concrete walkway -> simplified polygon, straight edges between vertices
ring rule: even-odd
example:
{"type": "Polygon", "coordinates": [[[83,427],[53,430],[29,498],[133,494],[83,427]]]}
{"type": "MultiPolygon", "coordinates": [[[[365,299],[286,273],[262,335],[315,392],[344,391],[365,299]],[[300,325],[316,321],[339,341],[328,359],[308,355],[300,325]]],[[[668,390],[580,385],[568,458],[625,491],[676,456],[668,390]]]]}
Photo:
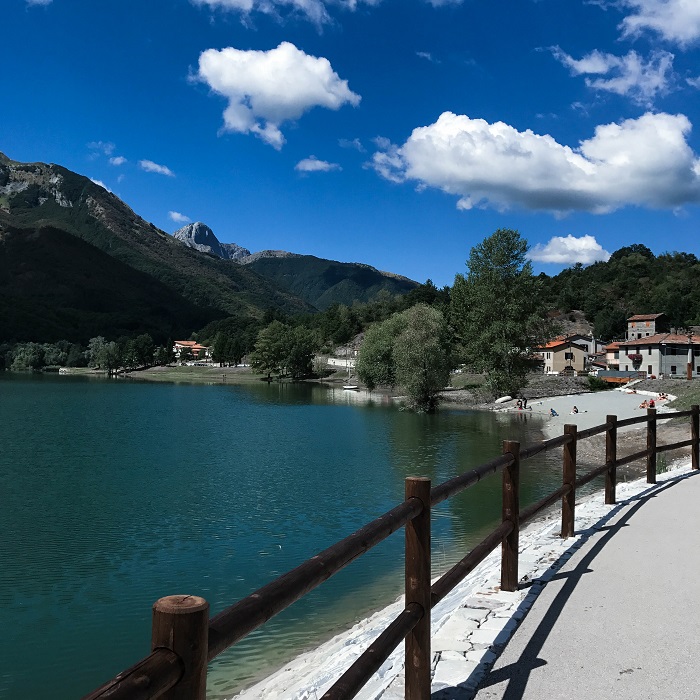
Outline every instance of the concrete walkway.
{"type": "Polygon", "coordinates": [[[440,698],[495,700],[578,698],[587,700],[660,698],[668,700],[698,697],[696,662],[700,627],[700,527],[697,521],[700,498],[700,473],[688,473],[665,483],[649,494],[648,490],[613,511],[610,517],[598,526],[546,584],[477,691],[457,687],[438,693],[440,698]]]}

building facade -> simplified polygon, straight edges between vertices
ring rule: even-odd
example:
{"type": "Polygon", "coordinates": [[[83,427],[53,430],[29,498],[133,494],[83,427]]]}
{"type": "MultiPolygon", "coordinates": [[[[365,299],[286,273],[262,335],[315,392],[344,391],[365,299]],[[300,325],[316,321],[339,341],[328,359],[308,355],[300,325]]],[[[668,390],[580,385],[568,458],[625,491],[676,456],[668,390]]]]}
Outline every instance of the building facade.
{"type": "Polygon", "coordinates": [[[648,377],[687,377],[687,365],[690,363],[692,377],[700,377],[700,335],[683,335],[675,333],[657,333],[652,335],[626,341],[620,341],[619,346],[619,370],[624,371],[645,371],[648,377]]]}

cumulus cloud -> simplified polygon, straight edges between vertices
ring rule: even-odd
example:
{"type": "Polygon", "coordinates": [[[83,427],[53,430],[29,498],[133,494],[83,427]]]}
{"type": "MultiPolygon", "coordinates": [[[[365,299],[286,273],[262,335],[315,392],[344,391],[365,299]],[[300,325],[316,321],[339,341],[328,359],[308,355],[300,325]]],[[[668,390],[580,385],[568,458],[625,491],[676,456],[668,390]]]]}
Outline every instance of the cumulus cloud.
{"type": "Polygon", "coordinates": [[[349,89],[347,81],[340,78],[326,58],[308,55],[289,42],[283,42],[276,48],[268,51],[240,50],[228,47],[222,50],[210,49],[200,54],[198,79],[208,84],[212,90],[228,99],[228,105],[223,114],[225,131],[254,134],[277,150],[286,142],[280,128],[285,121],[298,119],[307,111],[317,106],[337,110],[345,104],[358,105],[361,98],[349,89]]]}
{"type": "Polygon", "coordinates": [[[118,157],[113,157],[109,159],[110,164],[114,166],[120,166],[127,162],[126,158],[122,156],[116,156],[118,157]]]}
{"type": "Polygon", "coordinates": [[[492,123],[445,111],[433,125],[416,128],[403,146],[390,145],[374,154],[371,165],[380,175],[394,182],[415,181],[419,188],[433,187],[458,197],[457,208],[490,207],[502,210],[515,206],[533,210],[547,210],[560,214],[575,210],[606,213],[628,205],[656,208],[675,208],[690,203],[700,203],[700,161],[686,141],[692,127],[685,115],[647,113],[638,118],[597,126],[594,135],[574,148],[558,143],[551,135],[541,135],[528,130],[522,132],[502,122],[492,123]]]}
{"type": "Polygon", "coordinates": [[[139,160],[139,167],[147,172],[155,173],[165,175],[170,177],[174,177],[174,173],[166,166],[158,164],[150,160],[139,160]]]}
{"type": "Polygon", "coordinates": [[[632,13],[625,17],[621,25],[623,36],[628,37],[635,37],[646,31],[651,31],[658,34],[666,40],[677,44],[683,48],[697,42],[700,38],[700,3],[696,0],[623,0],[623,5],[631,9],[632,13]]]}
{"type": "Polygon", "coordinates": [[[340,165],[321,160],[312,155],[309,157],[298,162],[295,166],[295,170],[306,173],[311,172],[328,172],[342,169],[340,165]]]}
{"type": "Polygon", "coordinates": [[[650,106],[656,96],[666,94],[674,77],[673,66],[674,54],[664,51],[654,51],[647,62],[633,50],[623,57],[595,50],[577,61],[557,46],[551,49],[556,59],[569,69],[572,75],[594,75],[611,77],[585,78],[586,85],[592,89],[606,91],[630,98],[639,104],[650,106]]]}
{"type": "Polygon", "coordinates": [[[46,6],[52,3],[53,0],[26,0],[26,4],[29,6],[46,6]]]}
{"type": "Polygon", "coordinates": [[[328,9],[330,5],[338,6],[346,10],[354,11],[359,5],[377,5],[382,0],[192,0],[193,4],[207,7],[214,10],[235,11],[245,16],[255,12],[281,17],[285,14],[294,14],[303,16],[318,25],[331,21],[328,9]]]}
{"type": "Polygon", "coordinates": [[[546,245],[536,244],[529,252],[528,257],[534,261],[546,263],[572,264],[579,263],[586,265],[598,261],[608,261],[611,254],[602,248],[593,235],[585,235],[578,238],[569,234],[565,237],[552,237],[546,245]]]}
{"type": "Polygon", "coordinates": [[[189,217],[181,213],[174,211],[169,211],[168,214],[169,218],[174,222],[179,223],[187,223],[191,221],[189,217]]]}

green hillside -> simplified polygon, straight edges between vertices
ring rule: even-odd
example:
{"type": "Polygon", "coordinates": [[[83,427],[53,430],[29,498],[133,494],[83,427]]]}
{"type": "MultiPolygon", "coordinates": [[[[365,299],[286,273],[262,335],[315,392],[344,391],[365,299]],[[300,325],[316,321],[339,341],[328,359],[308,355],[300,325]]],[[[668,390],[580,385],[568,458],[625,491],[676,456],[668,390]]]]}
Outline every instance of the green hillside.
{"type": "Polygon", "coordinates": [[[374,300],[380,292],[385,291],[392,295],[405,294],[418,286],[416,282],[402,277],[385,274],[367,265],[332,261],[307,255],[295,255],[284,257],[261,257],[245,265],[280,287],[308,302],[321,311],[335,304],[342,304],[350,306],[355,302],[368,302],[374,300]]]}
{"type": "Polygon", "coordinates": [[[56,165],[15,163],[4,157],[0,158],[0,256],[2,260],[0,284],[5,292],[1,307],[0,340],[46,340],[48,336],[79,340],[95,334],[92,329],[99,328],[108,336],[130,331],[149,331],[155,336],[189,333],[218,317],[237,315],[261,317],[267,309],[292,313],[313,310],[308,304],[270,283],[254,271],[189,249],[138,216],[118,198],[87,178],[56,165]],[[100,270],[100,280],[92,271],[100,270]]]}

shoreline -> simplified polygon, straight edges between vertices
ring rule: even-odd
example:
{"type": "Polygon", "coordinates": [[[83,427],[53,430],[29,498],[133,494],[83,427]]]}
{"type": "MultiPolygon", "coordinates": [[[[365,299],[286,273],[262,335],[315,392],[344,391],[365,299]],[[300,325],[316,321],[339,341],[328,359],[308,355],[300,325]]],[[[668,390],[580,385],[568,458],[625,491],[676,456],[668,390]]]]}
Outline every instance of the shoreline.
{"type": "MultiPolygon", "coordinates": [[[[522,529],[520,540],[520,589],[514,593],[500,592],[500,547],[493,552],[433,609],[431,627],[433,662],[435,669],[432,685],[432,692],[459,684],[464,690],[474,690],[485,675],[539,593],[557,570],[594,531],[604,526],[608,519],[640,494],[661,487],[665,481],[690,473],[690,460],[683,458],[675,461],[668,472],[658,475],[658,486],[647,485],[644,478],[617,484],[618,504],[604,505],[601,489],[577,501],[575,537],[563,540],[558,536],[559,514],[546,513],[522,529]]],[[[292,700],[308,700],[322,696],[364,650],[403,609],[403,595],[397,600],[312,650],[301,653],[270,675],[232,696],[226,696],[228,700],[259,700],[276,697],[292,700]]],[[[403,646],[401,643],[356,697],[365,700],[397,700],[403,697],[403,646]]]]}

